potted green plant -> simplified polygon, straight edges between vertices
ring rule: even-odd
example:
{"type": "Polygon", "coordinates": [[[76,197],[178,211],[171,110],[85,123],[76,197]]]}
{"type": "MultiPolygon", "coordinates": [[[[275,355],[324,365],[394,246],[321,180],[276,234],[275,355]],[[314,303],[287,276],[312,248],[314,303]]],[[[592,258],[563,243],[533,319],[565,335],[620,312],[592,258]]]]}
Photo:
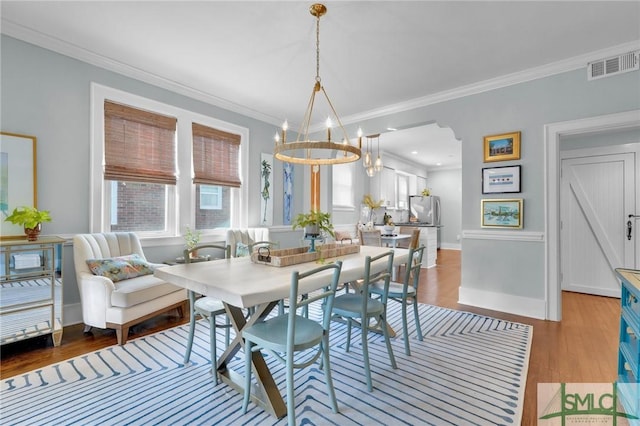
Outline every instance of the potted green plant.
{"type": "Polygon", "coordinates": [[[36,207],[22,206],[20,207],[16,207],[13,211],[5,220],[6,221],[16,225],[23,226],[28,241],[36,241],[41,231],[41,226],[42,222],[50,222],[52,219],[49,210],[38,210],[36,207]]]}
{"type": "Polygon", "coordinates": [[[296,216],[293,221],[292,226],[293,229],[301,228],[305,228],[305,236],[318,237],[323,231],[335,238],[335,235],[330,213],[323,212],[319,210],[312,210],[308,213],[301,213],[296,216]]]}
{"type": "MultiPolygon", "coordinates": [[[[185,239],[185,245],[188,250],[194,249],[199,243],[201,236],[201,232],[196,230],[192,230],[190,227],[186,227],[186,232],[184,237],[185,239]]],[[[197,250],[191,252],[191,258],[197,257],[197,250]]]]}

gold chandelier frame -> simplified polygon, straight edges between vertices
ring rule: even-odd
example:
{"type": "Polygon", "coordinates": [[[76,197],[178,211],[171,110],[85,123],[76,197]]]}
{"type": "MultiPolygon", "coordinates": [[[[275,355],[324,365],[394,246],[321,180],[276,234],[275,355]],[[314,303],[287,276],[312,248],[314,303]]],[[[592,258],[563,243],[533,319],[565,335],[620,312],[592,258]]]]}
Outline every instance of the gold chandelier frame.
{"type": "Polygon", "coordinates": [[[358,146],[352,145],[346,132],[321,82],[319,71],[319,48],[320,18],[327,13],[327,8],[322,4],[313,4],[308,11],[316,18],[316,75],[313,89],[297,138],[296,142],[286,142],[287,122],[282,126],[282,139],[277,133],[275,139],[274,156],[281,161],[299,164],[322,165],[328,165],[348,163],[359,160],[361,156],[361,137],[358,138],[358,146]],[[309,140],[309,130],[314,108],[316,95],[318,91],[322,93],[337,123],[343,134],[342,142],[331,140],[331,120],[327,119],[327,140],[309,140]]]}

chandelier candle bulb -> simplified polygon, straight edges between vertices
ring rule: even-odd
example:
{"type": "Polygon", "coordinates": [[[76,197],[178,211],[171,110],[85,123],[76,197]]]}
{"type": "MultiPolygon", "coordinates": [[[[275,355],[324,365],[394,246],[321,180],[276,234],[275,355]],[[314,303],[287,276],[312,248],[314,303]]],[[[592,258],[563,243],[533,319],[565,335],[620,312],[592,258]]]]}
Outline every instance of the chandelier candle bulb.
{"type": "Polygon", "coordinates": [[[330,117],[328,117],[326,121],[327,131],[327,139],[330,143],[331,139],[331,131],[332,123],[330,117]]]}
{"type": "Polygon", "coordinates": [[[283,143],[286,143],[286,133],[288,129],[288,122],[289,121],[285,120],[282,126],[282,139],[283,143]]]}
{"type": "Polygon", "coordinates": [[[280,140],[280,137],[277,131],[274,136],[274,140],[276,145],[278,144],[280,140]]]}

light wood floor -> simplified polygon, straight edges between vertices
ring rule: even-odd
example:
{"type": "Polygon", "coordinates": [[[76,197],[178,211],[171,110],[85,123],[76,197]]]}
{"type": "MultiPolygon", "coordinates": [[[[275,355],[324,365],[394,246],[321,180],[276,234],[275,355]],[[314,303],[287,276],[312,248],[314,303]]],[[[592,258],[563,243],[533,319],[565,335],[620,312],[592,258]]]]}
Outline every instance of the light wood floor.
{"type": "MultiPolygon", "coordinates": [[[[532,348],[525,394],[525,401],[522,425],[532,426],[537,424],[537,384],[547,382],[615,382],[617,367],[617,349],[620,306],[620,300],[616,299],[563,292],[563,322],[555,322],[536,320],[458,304],[458,288],[460,284],[460,251],[441,249],[438,253],[438,265],[434,268],[422,270],[419,297],[419,302],[455,309],[464,310],[508,320],[529,324],[534,327],[532,348]]],[[[20,343],[3,346],[1,350],[0,378],[6,378],[108,346],[115,344],[115,333],[107,330],[94,330],[92,334],[83,334],[82,325],[65,327],[61,347],[52,347],[50,338],[36,338],[20,343]]],[[[133,338],[185,323],[187,320],[166,315],[146,322],[133,328],[133,338]]]]}

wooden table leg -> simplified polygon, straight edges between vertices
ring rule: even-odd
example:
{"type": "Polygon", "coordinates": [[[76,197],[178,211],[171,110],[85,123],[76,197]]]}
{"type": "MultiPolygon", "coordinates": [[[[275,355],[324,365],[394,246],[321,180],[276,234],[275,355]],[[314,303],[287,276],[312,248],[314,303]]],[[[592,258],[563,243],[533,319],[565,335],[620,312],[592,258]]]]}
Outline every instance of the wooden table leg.
{"type": "MultiPolygon", "coordinates": [[[[236,336],[219,359],[217,365],[218,373],[222,381],[240,393],[244,394],[245,375],[227,368],[227,362],[231,360],[240,349],[244,349],[244,341],[241,336],[241,330],[246,326],[262,321],[277,304],[277,302],[271,302],[256,307],[254,314],[247,320],[240,308],[225,304],[225,308],[236,333],[236,336]]],[[[255,351],[252,355],[252,366],[257,382],[252,388],[251,397],[252,401],[266,410],[277,418],[281,418],[287,415],[286,405],[261,353],[255,351]]]]}

